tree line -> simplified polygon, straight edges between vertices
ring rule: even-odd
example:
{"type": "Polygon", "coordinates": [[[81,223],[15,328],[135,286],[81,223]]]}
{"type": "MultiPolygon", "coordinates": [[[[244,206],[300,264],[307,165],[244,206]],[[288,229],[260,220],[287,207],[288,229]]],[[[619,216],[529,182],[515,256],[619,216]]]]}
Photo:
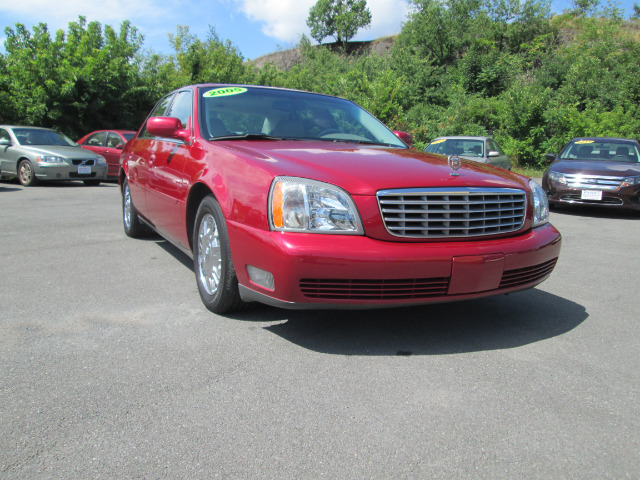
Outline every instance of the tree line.
{"type": "Polygon", "coordinates": [[[143,50],[143,38],[137,28],[125,20],[119,30],[80,18],[52,35],[45,23],[28,30],[21,24],[6,28],[5,53],[0,56],[0,123],[37,125],[56,128],[75,139],[94,129],[113,128],[137,129],[158,98],[168,91],[187,84],[215,82],[278,86],[331,94],[355,100],[393,129],[412,132],[417,149],[438,135],[493,135],[519,166],[540,166],[546,152],[557,152],[568,139],[577,136],[619,136],[636,139],[640,130],[640,22],[637,9],[634,17],[626,20],[617,7],[594,0],[577,0],[571,10],[552,16],[549,0],[411,0],[411,12],[388,52],[361,51],[348,54],[345,49],[314,45],[304,35],[299,44],[300,60],[288,69],[270,63],[259,68],[244,59],[240,51],[228,40],[219,39],[213,27],[202,40],[181,25],[169,36],[173,51],[169,56],[143,50]]]}

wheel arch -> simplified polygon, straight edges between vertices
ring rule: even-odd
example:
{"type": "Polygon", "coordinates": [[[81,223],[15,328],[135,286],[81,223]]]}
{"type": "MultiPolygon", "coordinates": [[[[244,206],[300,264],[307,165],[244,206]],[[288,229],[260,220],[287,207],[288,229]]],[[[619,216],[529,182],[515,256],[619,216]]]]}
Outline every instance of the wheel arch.
{"type": "Polygon", "coordinates": [[[18,170],[20,163],[24,160],[28,161],[33,164],[33,161],[29,158],[27,156],[21,155],[17,160],[15,166],[16,176],[18,176],[19,172],[18,170]]]}
{"type": "Polygon", "coordinates": [[[206,196],[211,195],[215,198],[216,197],[207,185],[201,182],[194,184],[189,193],[186,206],[186,224],[187,236],[189,244],[189,248],[193,251],[193,234],[197,211],[201,202],[206,196]]]}
{"type": "Polygon", "coordinates": [[[127,179],[127,176],[123,168],[120,168],[119,171],[119,175],[118,182],[121,193],[122,195],[123,189],[124,180],[127,179]]]}

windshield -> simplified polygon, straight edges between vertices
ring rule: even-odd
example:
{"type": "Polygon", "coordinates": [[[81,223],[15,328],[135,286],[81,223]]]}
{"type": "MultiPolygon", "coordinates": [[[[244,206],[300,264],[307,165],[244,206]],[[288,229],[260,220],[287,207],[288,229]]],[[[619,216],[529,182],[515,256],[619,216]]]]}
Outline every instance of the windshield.
{"type": "Polygon", "coordinates": [[[20,145],[57,146],[77,146],[76,143],[64,135],[53,130],[30,128],[14,128],[13,131],[20,145]]]}
{"type": "Polygon", "coordinates": [[[450,139],[441,138],[435,140],[426,147],[425,151],[432,153],[447,155],[459,155],[471,157],[484,157],[484,141],[476,139],[450,139]]]}
{"type": "Polygon", "coordinates": [[[577,140],[569,144],[561,153],[560,158],[564,160],[584,160],[607,161],[619,162],[638,163],[640,157],[637,147],[634,142],[618,140],[577,140]]]}
{"type": "Polygon", "coordinates": [[[135,133],[123,133],[122,136],[128,141],[132,139],[134,137],[135,133]]]}
{"type": "Polygon", "coordinates": [[[407,148],[403,142],[376,118],[352,102],[342,99],[318,94],[256,87],[212,87],[200,89],[200,127],[202,137],[214,140],[280,138],[381,144],[402,148],[407,148]]]}

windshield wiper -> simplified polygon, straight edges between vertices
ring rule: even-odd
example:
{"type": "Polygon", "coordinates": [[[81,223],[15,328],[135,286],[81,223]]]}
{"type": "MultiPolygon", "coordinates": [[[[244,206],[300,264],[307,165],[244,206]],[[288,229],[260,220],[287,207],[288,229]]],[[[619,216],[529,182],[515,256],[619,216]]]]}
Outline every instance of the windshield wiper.
{"type": "Polygon", "coordinates": [[[269,135],[263,134],[244,134],[242,135],[228,135],[217,137],[212,137],[209,139],[210,141],[227,140],[280,140],[284,137],[277,137],[269,135]]]}
{"type": "Polygon", "coordinates": [[[395,144],[379,142],[375,142],[366,140],[360,140],[340,139],[336,139],[335,141],[350,143],[379,146],[391,147],[402,148],[402,146],[395,144]]]}

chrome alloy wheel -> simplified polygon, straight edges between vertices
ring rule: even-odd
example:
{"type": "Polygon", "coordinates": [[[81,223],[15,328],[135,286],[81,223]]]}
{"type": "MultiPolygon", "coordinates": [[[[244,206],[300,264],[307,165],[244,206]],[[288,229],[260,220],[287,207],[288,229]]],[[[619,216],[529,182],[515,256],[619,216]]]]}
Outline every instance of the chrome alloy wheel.
{"type": "Polygon", "coordinates": [[[20,181],[23,185],[27,185],[31,183],[32,179],[33,171],[31,164],[27,161],[23,161],[20,165],[19,172],[19,177],[20,181]]]}
{"type": "Polygon", "coordinates": [[[222,272],[222,258],[218,227],[212,214],[207,213],[201,219],[198,235],[198,247],[197,262],[199,279],[201,284],[209,295],[215,295],[218,289],[222,272]]]}
{"type": "Polygon", "coordinates": [[[123,214],[123,220],[126,228],[129,229],[131,228],[132,218],[132,202],[129,187],[127,182],[124,187],[124,191],[123,214]]]}

